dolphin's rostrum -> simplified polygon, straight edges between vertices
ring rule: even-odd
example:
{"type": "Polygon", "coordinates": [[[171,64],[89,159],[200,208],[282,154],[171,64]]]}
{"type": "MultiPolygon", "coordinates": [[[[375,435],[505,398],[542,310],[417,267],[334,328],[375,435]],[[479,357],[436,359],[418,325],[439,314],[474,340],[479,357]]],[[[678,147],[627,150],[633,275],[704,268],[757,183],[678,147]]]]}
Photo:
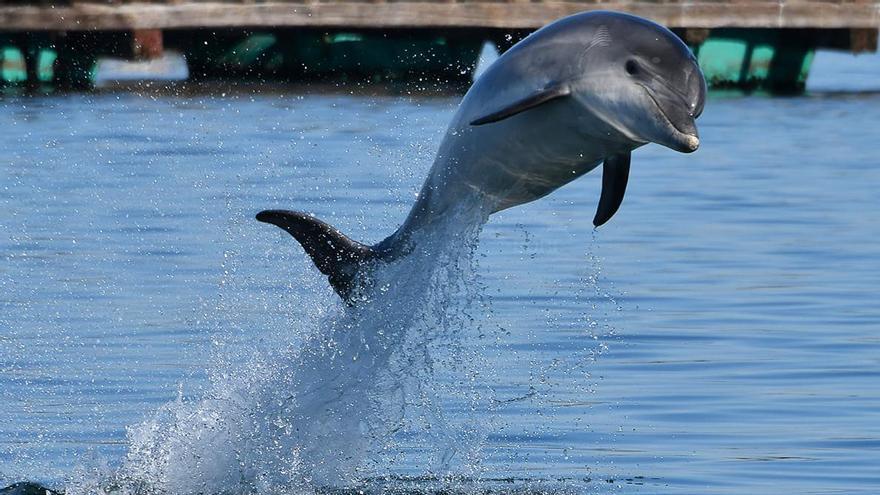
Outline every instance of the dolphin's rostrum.
{"type": "Polygon", "coordinates": [[[621,205],[629,175],[631,151],[651,141],[687,154],[700,146],[695,120],[703,110],[707,85],[694,57],[685,44],[669,30],[651,21],[627,14],[598,11],[568,16],[540,29],[507,51],[477,80],[465,96],[448,129],[428,177],[407,219],[396,232],[374,247],[354,242],[326,223],[301,212],[271,209],[257,214],[257,220],[278,225],[297,239],[343,300],[350,302],[360,273],[375,260],[389,260],[409,252],[414,234],[435,224],[464,196],[477,194],[482,207],[488,214],[538,199],[604,163],[601,196],[593,222],[597,227],[608,221],[621,205]]]}

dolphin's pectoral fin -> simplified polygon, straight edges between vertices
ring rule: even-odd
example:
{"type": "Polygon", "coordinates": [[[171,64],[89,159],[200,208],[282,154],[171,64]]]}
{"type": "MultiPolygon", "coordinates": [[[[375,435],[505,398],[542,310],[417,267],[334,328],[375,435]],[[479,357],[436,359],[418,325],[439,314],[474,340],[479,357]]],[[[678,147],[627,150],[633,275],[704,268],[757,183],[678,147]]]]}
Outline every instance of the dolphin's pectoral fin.
{"type": "Polygon", "coordinates": [[[610,156],[606,158],[603,165],[602,180],[602,189],[597,211],[593,220],[593,224],[597,227],[602,225],[608,221],[617,211],[623,200],[628,180],[631,160],[631,153],[628,152],[610,156]]]}
{"type": "Polygon", "coordinates": [[[299,242],[321,272],[327,276],[331,285],[344,301],[350,304],[357,282],[357,274],[368,262],[376,257],[374,251],[368,246],[353,241],[328,224],[309,215],[300,212],[284,210],[266,210],[255,215],[258,221],[273,224],[285,230],[299,242]]]}
{"type": "Polygon", "coordinates": [[[571,88],[566,84],[550,84],[543,89],[527,97],[517,101],[503,108],[471,121],[469,125],[477,126],[500,121],[517,114],[561,97],[567,96],[571,94],[571,88]]]}

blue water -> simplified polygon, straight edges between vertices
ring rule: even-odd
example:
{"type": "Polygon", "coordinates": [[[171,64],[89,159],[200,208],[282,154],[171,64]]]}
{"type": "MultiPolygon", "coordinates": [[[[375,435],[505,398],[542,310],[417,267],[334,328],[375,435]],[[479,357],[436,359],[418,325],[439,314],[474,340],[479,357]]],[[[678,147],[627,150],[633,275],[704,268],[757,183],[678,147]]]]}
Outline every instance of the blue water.
{"type": "MultiPolygon", "coordinates": [[[[855,75],[811,82],[811,93],[795,99],[714,95],[699,122],[703,147],[691,156],[652,146],[636,151],[627,199],[611,222],[595,232],[590,223],[598,197],[599,173],[586,176],[542,200],[495,215],[482,233],[476,260],[479,312],[463,327],[430,380],[451,432],[481,431],[453,439],[462,443],[451,461],[431,461],[412,452],[433,447],[402,438],[393,448],[398,463],[371,463],[366,476],[407,476],[395,486],[422,486],[425,474],[460,474],[478,487],[505,480],[529,480],[565,491],[664,494],[821,493],[876,494],[880,489],[880,244],[880,154],[877,147],[880,94],[837,92],[864,89],[880,64],[877,56],[863,59],[855,75]]],[[[129,447],[125,429],[149,418],[168,401],[200,398],[208,388],[208,377],[247,361],[253,350],[296,344],[301,316],[335,304],[335,296],[292,239],[252,217],[266,207],[306,209],[364,242],[378,242],[404,219],[459,97],[400,97],[249,88],[225,92],[69,95],[0,99],[0,431],[0,485],[30,479],[56,486],[118,466],[129,447]]],[[[818,58],[816,67],[838,67],[849,60],[818,58]]]]}

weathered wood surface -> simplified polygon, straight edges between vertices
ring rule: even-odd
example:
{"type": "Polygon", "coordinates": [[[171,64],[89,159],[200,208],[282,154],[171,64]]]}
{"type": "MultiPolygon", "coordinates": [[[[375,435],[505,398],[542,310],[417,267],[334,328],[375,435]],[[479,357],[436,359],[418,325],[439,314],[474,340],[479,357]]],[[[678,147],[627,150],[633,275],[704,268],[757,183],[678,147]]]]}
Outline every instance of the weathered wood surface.
{"type": "Polygon", "coordinates": [[[489,0],[439,1],[338,0],[324,1],[193,1],[169,0],[158,2],[59,1],[51,2],[35,0],[31,2],[0,0],[0,30],[115,30],[214,27],[334,27],[357,28],[534,28],[571,13],[596,9],[624,11],[650,18],[670,27],[706,28],[725,27],[812,28],[880,28],[880,0],[681,0],[535,1],[525,0],[493,1],[489,0]]]}

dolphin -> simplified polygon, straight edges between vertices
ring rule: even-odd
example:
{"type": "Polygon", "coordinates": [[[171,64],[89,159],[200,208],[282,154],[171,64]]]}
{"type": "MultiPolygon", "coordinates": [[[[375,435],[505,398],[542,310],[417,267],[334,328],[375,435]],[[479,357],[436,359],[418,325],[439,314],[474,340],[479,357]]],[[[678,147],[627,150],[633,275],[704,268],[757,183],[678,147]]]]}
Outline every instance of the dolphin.
{"type": "Polygon", "coordinates": [[[602,189],[593,223],[597,227],[608,221],[620,207],[628,180],[632,150],[651,142],[688,154],[700,146],[695,120],[703,111],[707,90],[705,79],[691,51],[673,32],[651,21],[625,13],[594,11],[567,16],[536,31],[502,54],[469,89],[451,121],[427,178],[408,217],[395,233],[373,247],[353,241],[325,222],[301,212],[286,210],[260,211],[256,219],[283,228],[299,242],[342,299],[351,304],[357,286],[375,260],[389,261],[412,251],[413,234],[430,228],[465,196],[476,194],[488,214],[534,201],[603,164],[602,189]]]}

